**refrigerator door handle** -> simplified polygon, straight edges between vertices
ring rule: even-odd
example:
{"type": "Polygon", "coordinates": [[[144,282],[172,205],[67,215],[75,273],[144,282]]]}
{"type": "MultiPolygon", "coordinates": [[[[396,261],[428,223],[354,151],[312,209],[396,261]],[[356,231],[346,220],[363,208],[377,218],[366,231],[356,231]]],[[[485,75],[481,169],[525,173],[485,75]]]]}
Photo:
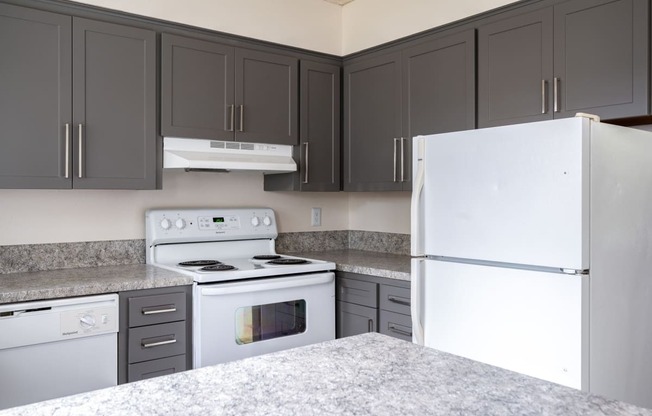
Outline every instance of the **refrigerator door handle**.
{"type": "Polygon", "coordinates": [[[411,261],[411,305],[412,327],[412,339],[415,344],[424,345],[424,331],[421,319],[421,308],[420,301],[422,288],[421,287],[421,282],[424,275],[425,259],[421,258],[413,258],[411,261]]]}
{"type": "Polygon", "coordinates": [[[423,225],[421,221],[421,196],[423,192],[425,171],[424,166],[425,162],[424,158],[425,154],[425,143],[424,138],[419,136],[413,139],[413,156],[414,154],[413,167],[415,170],[413,181],[413,189],[411,203],[411,256],[420,256],[424,255],[423,239],[422,230],[423,225]]]}

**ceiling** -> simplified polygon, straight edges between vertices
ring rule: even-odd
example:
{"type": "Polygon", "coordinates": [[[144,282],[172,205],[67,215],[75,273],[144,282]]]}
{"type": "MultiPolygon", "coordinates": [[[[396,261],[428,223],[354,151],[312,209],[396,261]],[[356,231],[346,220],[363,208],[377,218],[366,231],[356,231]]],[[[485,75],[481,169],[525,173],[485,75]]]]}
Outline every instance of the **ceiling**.
{"type": "Polygon", "coordinates": [[[332,3],[337,4],[341,6],[342,6],[355,0],[323,0],[330,3],[332,3]]]}

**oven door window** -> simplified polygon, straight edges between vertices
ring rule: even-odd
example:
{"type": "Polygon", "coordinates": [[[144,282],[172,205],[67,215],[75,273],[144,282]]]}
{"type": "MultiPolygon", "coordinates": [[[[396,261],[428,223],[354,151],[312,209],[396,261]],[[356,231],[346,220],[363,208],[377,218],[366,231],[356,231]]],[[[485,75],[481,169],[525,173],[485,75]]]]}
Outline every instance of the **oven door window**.
{"type": "Polygon", "coordinates": [[[306,329],[306,304],[305,300],[295,300],[283,302],[237,308],[235,315],[235,323],[236,327],[235,336],[235,342],[240,345],[245,344],[303,333],[306,329]]]}

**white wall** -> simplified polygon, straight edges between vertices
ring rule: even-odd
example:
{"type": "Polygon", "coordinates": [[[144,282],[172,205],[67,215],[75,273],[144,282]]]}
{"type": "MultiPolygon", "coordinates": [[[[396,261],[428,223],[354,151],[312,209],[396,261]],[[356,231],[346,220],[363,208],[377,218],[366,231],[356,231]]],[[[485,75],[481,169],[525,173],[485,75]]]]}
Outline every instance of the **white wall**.
{"type": "Polygon", "coordinates": [[[186,24],[239,35],[337,55],[341,54],[341,6],[320,0],[99,0],[78,0],[78,2],[186,24]]]}
{"type": "Polygon", "coordinates": [[[515,2],[514,0],[459,0],[455,1],[445,0],[356,0],[343,7],[342,22],[342,55],[346,55],[351,53],[448,23],[498,7],[515,2]]]}

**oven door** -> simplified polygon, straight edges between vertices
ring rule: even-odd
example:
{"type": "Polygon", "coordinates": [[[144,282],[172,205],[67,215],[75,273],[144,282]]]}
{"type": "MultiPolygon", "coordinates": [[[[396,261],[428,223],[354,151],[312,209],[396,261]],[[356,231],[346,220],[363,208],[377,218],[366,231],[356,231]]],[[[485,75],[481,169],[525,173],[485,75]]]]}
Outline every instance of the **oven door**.
{"type": "Polygon", "coordinates": [[[333,272],[320,273],[212,284],[194,285],[193,348],[193,365],[197,368],[334,339],[335,335],[335,277],[333,272]]]}

